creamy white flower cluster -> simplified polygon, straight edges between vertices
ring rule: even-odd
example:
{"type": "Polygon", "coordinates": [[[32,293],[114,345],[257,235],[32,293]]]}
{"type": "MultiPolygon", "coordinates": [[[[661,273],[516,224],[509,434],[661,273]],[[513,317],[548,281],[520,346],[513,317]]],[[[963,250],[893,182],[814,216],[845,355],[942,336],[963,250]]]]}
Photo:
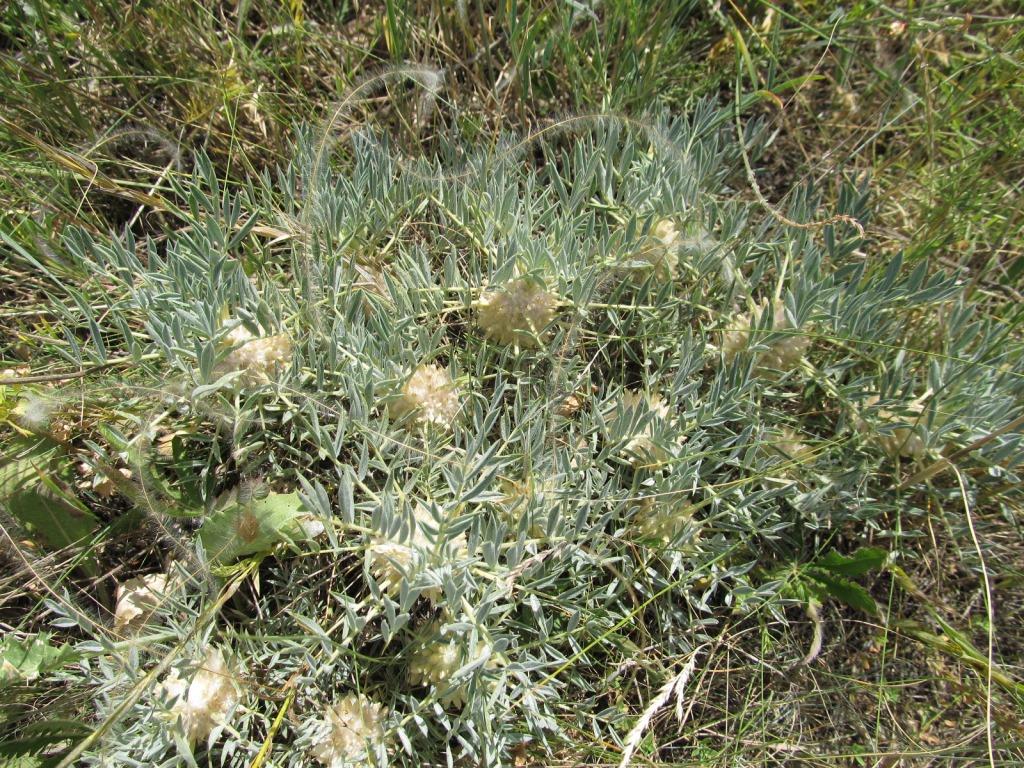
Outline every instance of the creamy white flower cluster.
{"type": "Polygon", "coordinates": [[[533,473],[524,476],[521,480],[501,478],[499,482],[502,495],[498,502],[498,510],[503,521],[514,531],[518,526],[522,517],[535,505],[541,509],[541,515],[534,518],[527,534],[538,539],[546,534],[543,526],[548,505],[557,503],[556,495],[558,484],[555,478],[550,476],[539,481],[533,473]]]}
{"type": "Polygon", "coordinates": [[[376,765],[375,756],[379,747],[385,742],[385,722],[388,712],[381,704],[373,701],[365,695],[352,693],[343,697],[325,710],[323,718],[313,722],[314,734],[311,752],[317,761],[328,768],[351,768],[355,766],[376,765]]]}
{"type": "MultiPolygon", "coordinates": [[[[634,264],[646,267],[644,271],[653,268],[654,275],[659,281],[668,282],[676,278],[682,261],[706,255],[720,248],[720,242],[696,220],[685,222],[680,230],[677,220],[672,218],[661,218],[652,225],[647,235],[642,238],[630,257],[634,264]]],[[[727,285],[731,285],[739,279],[731,253],[722,250],[718,252],[720,280],[727,285]]]]}
{"type": "Polygon", "coordinates": [[[809,459],[813,454],[813,449],[804,442],[805,437],[789,427],[782,427],[775,436],[770,437],[772,448],[791,461],[799,461],[809,459]]]}
{"type": "Polygon", "coordinates": [[[679,250],[682,244],[682,239],[674,221],[668,218],[664,218],[657,221],[651,228],[649,232],[641,242],[635,254],[637,258],[651,265],[657,278],[666,281],[675,278],[678,270],[679,260],[679,250]]]}
{"type": "Polygon", "coordinates": [[[475,304],[477,324],[485,336],[501,344],[515,345],[524,349],[540,347],[546,337],[548,328],[555,317],[559,303],[558,298],[537,281],[525,277],[514,280],[499,287],[485,291],[475,304]]]}
{"type": "Polygon", "coordinates": [[[636,531],[642,539],[656,540],[663,544],[667,544],[673,541],[684,532],[688,534],[684,544],[684,550],[690,551],[700,539],[702,529],[694,516],[694,505],[687,500],[680,501],[655,497],[645,497],[639,501],[633,520],[636,531]]]}
{"type": "Polygon", "coordinates": [[[216,727],[226,725],[242,699],[242,686],[228,662],[222,648],[210,648],[189,679],[181,677],[179,670],[175,669],[167,676],[158,688],[158,696],[169,709],[169,715],[173,722],[181,727],[187,740],[192,744],[208,738],[216,727]]]}
{"type": "MultiPolygon", "coordinates": [[[[412,528],[404,539],[376,536],[371,537],[366,553],[367,566],[375,579],[383,590],[393,596],[398,594],[403,583],[424,567],[434,567],[449,563],[465,555],[467,550],[467,541],[464,533],[452,538],[442,545],[428,536],[427,528],[433,524],[429,511],[423,504],[417,503],[414,508],[412,528]]],[[[434,603],[440,602],[442,595],[441,588],[427,588],[422,594],[434,603]]]]}
{"type": "Polygon", "coordinates": [[[446,429],[451,429],[458,417],[462,407],[460,390],[452,380],[448,370],[433,364],[427,364],[417,368],[402,387],[399,397],[389,404],[389,411],[393,419],[403,419],[408,418],[413,425],[423,427],[431,425],[446,429]]]}
{"type": "MultiPolygon", "coordinates": [[[[903,406],[901,415],[884,408],[877,409],[874,414],[878,422],[883,425],[905,424],[902,426],[887,427],[884,431],[880,431],[870,423],[861,417],[857,418],[857,425],[860,430],[872,436],[879,446],[890,456],[907,458],[917,460],[923,458],[927,452],[927,444],[913,424],[920,419],[924,410],[923,403],[930,395],[926,395],[903,406]]],[[[874,394],[865,401],[865,406],[870,408],[876,405],[880,398],[874,394]]]]}
{"type": "Polygon", "coordinates": [[[753,447],[755,454],[763,464],[764,469],[757,478],[763,487],[776,487],[789,485],[816,462],[816,449],[805,442],[810,438],[787,426],[776,426],[762,431],[753,447]]]}
{"type": "Polygon", "coordinates": [[[59,403],[56,399],[29,392],[19,398],[11,412],[11,418],[15,424],[35,434],[40,435],[46,434],[50,429],[53,418],[59,407],[59,403]]]}
{"type": "Polygon", "coordinates": [[[442,635],[440,621],[435,621],[427,625],[422,632],[409,663],[409,679],[412,684],[432,687],[443,706],[463,707],[468,695],[472,670],[464,675],[455,675],[459,670],[473,663],[478,663],[484,669],[492,670],[498,667],[499,659],[489,643],[479,639],[473,646],[465,636],[452,633],[446,637],[442,635]]]}
{"type": "Polygon", "coordinates": [[[118,633],[135,632],[141,629],[149,622],[160,605],[168,598],[168,575],[164,573],[155,573],[129,579],[118,585],[115,592],[116,602],[114,617],[114,628],[118,633]]]}
{"type": "Polygon", "coordinates": [[[647,393],[635,390],[623,390],[618,400],[612,404],[605,416],[609,431],[616,431],[627,428],[632,420],[632,414],[652,412],[654,416],[645,423],[639,433],[630,437],[623,450],[635,466],[664,463],[670,459],[671,455],[665,447],[654,442],[655,425],[668,423],[672,415],[670,409],[663,397],[655,393],[647,393]]]}
{"type": "MultiPolygon", "coordinates": [[[[797,366],[810,345],[810,338],[794,326],[785,310],[784,303],[780,300],[772,303],[772,330],[787,334],[757,354],[757,366],[759,370],[765,370],[786,372],[791,370],[797,366]]],[[[765,300],[751,312],[735,316],[730,324],[730,328],[722,333],[721,348],[726,361],[730,361],[751,345],[752,337],[768,305],[765,300]]],[[[757,343],[758,339],[754,337],[753,342],[757,343]]]]}
{"type": "Polygon", "coordinates": [[[235,371],[243,372],[240,379],[244,385],[255,386],[266,383],[276,377],[290,365],[292,357],[292,343],[287,334],[279,334],[267,337],[257,338],[243,326],[239,325],[231,330],[227,336],[224,343],[232,349],[218,366],[217,371],[220,375],[235,371]]]}
{"type": "Polygon", "coordinates": [[[18,399],[10,414],[11,421],[17,427],[41,437],[45,437],[63,444],[70,440],[74,432],[73,421],[61,414],[61,401],[55,396],[33,392],[25,392],[18,399]]]}
{"type": "Polygon", "coordinates": [[[763,434],[757,445],[759,453],[767,459],[769,463],[777,467],[781,467],[785,476],[799,465],[810,463],[814,457],[814,449],[805,443],[806,436],[800,434],[788,426],[783,426],[763,434]]]}

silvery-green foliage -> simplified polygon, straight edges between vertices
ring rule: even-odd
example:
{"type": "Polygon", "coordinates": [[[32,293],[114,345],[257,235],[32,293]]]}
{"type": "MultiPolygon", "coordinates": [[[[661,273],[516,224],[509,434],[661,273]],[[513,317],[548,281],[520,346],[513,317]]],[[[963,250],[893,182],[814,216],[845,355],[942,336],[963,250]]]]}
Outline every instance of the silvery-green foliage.
{"type": "MultiPolygon", "coordinates": [[[[163,240],[72,233],[64,244],[65,259],[109,295],[109,307],[94,313],[83,289],[62,305],[68,327],[88,327],[87,343],[69,333],[67,355],[82,365],[128,355],[135,361],[121,383],[124,442],[94,447],[136,467],[132,500],[182,542],[177,558],[191,572],[175,607],[130,645],[107,643],[82,672],[110,729],[84,755],[94,765],[249,764],[268,743],[268,765],[310,766],[313,723],[336,698],[359,690],[387,708],[388,741],[373,748],[396,764],[502,764],[524,739],[554,750],[563,737],[615,743],[628,731],[630,712],[607,698],[616,678],[646,673],[714,638],[724,616],[778,606],[777,586],[757,579],[758,568],[848,532],[851,521],[886,538],[885,516],[904,503],[892,483],[915,468],[882,450],[874,436],[903,424],[917,431],[931,457],[997,429],[1020,411],[1022,360],[996,324],[968,309],[956,278],[894,262],[882,270],[866,255],[872,247],[844,224],[798,229],[745,204],[729,113],[704,102],[685,118],[580,121],[551,137],[471,152],[453,145],[431,160],[402,158],[370,135],[356,135],[346,164],[312,131],[299,133],[293,163],[239,188],[224,188],[205,159],[176,189],[180,215],[163,240]],[[281,541],[253,582],[200,549],[193,530],[240,481],[297,492],[326,530],[316,541],[281,541]],[[155,690],[166,671],[129,695],[161,659],[187,670],[211,643],[229,649],[245,693],[229,723],[207,744],[189,745],[166,717],[155,690]],[[476,327],[473,305],[483,290],[524,276],[536,279],[559,299],[557,318],[536,350],[494,343],[476,327]],[[387,406],[418,365],[444,366],[459,389],[462,408],[450,428],[396,421],[387,406]],[[756,302],[776,298],[809,343],[804,361],[790,370],[765,372],[756,365],[758,351],[787,338],[765,311],[740,354],[725,358],[721,339],[756,302]],[[453,639],[471,651],[450,684],[465,687],[463,706],[443,705],[450,688],[411,684],[409,662],[421,645],[453,639]],[[254,338],[285,337],[291,358],[257,383],[224,368],[238,326],[254,338]],[[664,280],[635,256],[659,219],[675,223],[676,275],[664,280]],[[381,537],[414,548],[397,590],[383,589],[365,555],[381,537]],[[656,542],[639,533],[641,516],[684,509],[689,517],[656,542]],[[668,414],[621,406],[625,390],[657,394],[668,414]],[[797,459],[773,449],[783,428],[795,430],[808,450],[797,459]],[[155,452],[156,424],[180,432],[173,460],[155,452]],[[918,416],[896,423],[879,414],[927,394],[918,416]],[[656,449],[657,460],[627,450],[638,434],[656,449]],[[238,589],[218,612],[210,609],[225,583],[238,589]],[[911,312],[927,319],[907,335],[911,312]]],[[[1017,478],[1020,436],[1007,433],[975,455],[1001,483],[1017,478]]],[[[795,193],[786,216],[806,222],[819,217],[814,189],[795,193]]],[[[866,219],[866,190],[848,187],[839,213],[866,219]]],[[[764,139],[756,126],[744,138],[753,154],[764,139]]]]}

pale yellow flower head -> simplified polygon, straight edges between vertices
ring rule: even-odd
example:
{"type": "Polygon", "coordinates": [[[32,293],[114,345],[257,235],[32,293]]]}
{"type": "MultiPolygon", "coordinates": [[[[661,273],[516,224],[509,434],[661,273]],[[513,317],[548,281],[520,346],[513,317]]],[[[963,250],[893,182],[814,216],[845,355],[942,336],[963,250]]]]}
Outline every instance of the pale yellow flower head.
{"type": "MultiPolygon", "coordinates": [[[[785,309],[783,302],[777,300],[773,305],[773,320],[772,331],[785,332],[785,336],[776,341],[767,348],[758,352],[757,365],[759,370],[789,371],[796,367],[810,346],[811,340],[791,323],[785,309]]],[[[759,325],[768,303],[762,302],[752,313],[736,315],[729,323],[729,328],[722,333],[721,348],[726,361],[730,361],[740,353],[758,342],[754,329],[759,325]]]]}
{"type": "Polygon", "coordinates": [[[420,426],[432,425],[446,429],[451,429],[457,419],[462,407],[460,390],[452,380],[448,370],[433,364],[426,364],[417,368],[402,387],[400,396],[389,405],[389,411],[394,419],[409,418],[413,424],[420,426]]]}
{"type": "Polygon", "coordinates": [[[672,456],[664,447],[655,443],[653,439],[655,423],[667,423],[671,416],[671,410],[662,396],[656,393],[647,393],[635,390],[623,390],[617,403],[613,403],[605,416],[610,429],[617,430],[620,425],[624,428],[631,422],[630,413],[649,411],[653,413],[653,417],[641,428],[639,433],[631,436],[623,449],[634,465],[661,464],[669,460],[672,456]]]}
{"type": "Polygon", "coordinates": [[[656,277],[662,280],[671,280],[677,275],[679,260],[679,249],[682,242],[681,236],[675,222],[668,218],[663,218],[654,223],[649,232],[641,242],[635,256],[653,267],[656,277]]]}
{"type": "Polygon", "coordinates": [[[168,575],[164,573],[157,573],[129,579],[118,585],[115,592],[116,600],[114,619],[114,629],[119,632],[134,632],[139,630],[150,620],[154,613],[167,596],[168,588],[168,575]]]}
{"type": "Polygon", "coordinates": [[[440,636],[440,622],[434,622],[427,626],[410,660],[409,673],[410,682],[414,685],[432,686],[437,693],[442,705],[460,707],[465,703],[468,692],[468,678],[456,679],[456,672],[467,664],[487,658],[483,665],[486,670],[498,667],[499,659],[487,642],[480,640],[470,649],[467,639],[454,635],[440,636]]]}
{"type": "Polygon", "coordinates": [[[241,701],[242,688],[234,672],[230,667],[222,649],[210,648],[189,680],[182,678],[177,670],[173,670],[158,688],[158,696],[171,707],[169,713],[175,724],[179,722],[190,744],[208,738],[215,727],[226,724],[230,716],[241,701]]]}
{"type": "Polygon", "coordinates": [[[684,550],[693,550],[701,535],[701,527],[694,517],[694,506],[690,501],[658,497],[645,497],[639,501],[633,520],[636,531],[642,539],[655,540],[663,544],[668,544],[685,532],[688,535],[684,543],[684,550]]]}
{"type": "MultiPolygon", "coordinates": [[[[927,454],[927,445],[917,430],[912,426],[898,426],[881,431],[863,418],[857,418],[858,428],[872,436],[876,443],[890,456],[919,460],[927,454]]],[[[912,425],[920,418],[924,410],[922,402],[927,396],[906,404],[903,408],[903,416],[883,408],[874,412],[877,423],[883,425],[901,423],[912,425]]],[[[872,407],[879,401],[879,396],[871,396],[865,402],[865,406],[872,407]]]]}
{"type": "Polygon", "coordinates": [[[500,478],[499,483],[502,496],[499,502],[499,511],[502,519],[514,532],[524,514],[528,512],[533,505],[537,505],[540,510],[528,532],[531,537],[539,538],[545,535],[543,524],[547,517],[547,511],[551,505],[558,503],[557,495],[558,483],[554,477],[546,476],[542,479],[529,472],[520,480],[508,478],[500,478]]]}
{"type": "Polygon", "coordinates": [[[522,348],[535,348],[540,346],[546,337],[548,328],[555,317],[559,303],[557,297],[548,291],[538,282],[529,278],[519,278],[503,285],[487,290],[475,304],[477,324],[485,336],[501,344],[515,345],[522,348]]]}
{"type": "Polygon", "coordinates": [[[762,479],[767,484],[787,484],[803,470],[813,465],[816,459],[816,450],[805,441],[809,438],[786,425],[763,432],[755,447],[757,454],[763,458],[769,470],[762,479]]]}
{"type": "MultiPolygon", "coordinates": [[[[447,541],[444,546],[436,546],[426,533],[426,527],[432,523],[429,512],[423,504],[417,503],[414,509],[413,524],[407,536],[402,540],[381,535],[372,537],[366,551],[367,565],[374,578],[382,589],[393,597],[399,593],[404,582],[411,578],[420,567],[436,566],[451,562],[466,554],[468,544],[465,535],[461,534],[447,541]]],[[[433,603],[439,603],[443,594],[441,588],[429,588],[422,592],[433,603]]]]}
{"type": "Polygon", "coordinates": [[[315,721],[316,735],[313,740],[311,752],[317,761],[328,768],[346,768],[374,765],[374,756],[378,746],[385,741],[384,722],[388,712],[381,704],[373,701],[364,695],[352,693],[343,697],[325,710],[323,718],[315,721]]]}
{"type": "Polygon", "coordinates": [[[269,382],[286,370],[292,359],[292,343],[287,334],[279,334],[267,337],[257,338],[243,326],[239,325],[230,331],[223,344],[233,348],[218,366],[216,371],[219,376],[234,371],[242,372],[240,379],[243,384],[255,386],[269,382]]]}

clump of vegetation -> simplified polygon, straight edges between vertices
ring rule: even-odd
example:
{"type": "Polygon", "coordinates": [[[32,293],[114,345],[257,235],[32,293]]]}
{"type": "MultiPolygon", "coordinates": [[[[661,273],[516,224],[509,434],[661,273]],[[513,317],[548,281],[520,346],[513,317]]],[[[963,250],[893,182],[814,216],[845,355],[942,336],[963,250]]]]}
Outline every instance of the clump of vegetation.
{"type": "MultiPolygon", "coordinates": [[[[767,121],[740,117],[757,103],[739,93],[629,112],[607,108],[481,143],[484,128],[443,101],[441,70],[401,65],[358,80],[324,123],[279,133],[273,169],[230,178],[231,143],[217,141],[144,183],[95,174],[100,190],[154,212],[146,222],[133,213],[108,229],[74,216],[50,239],[30,217],[2,242],[45,300],[40,322],[7,348],[33,364],[0,375],[0,416],[5,424],[0,500],[11,606],[0,651],[0,686],[13,694],[3,755],[58,765],[495,765],[571,758],[585,762],[779,761],[786,730],[766,672],[820,687],[830,641],[846,665],[869,664],[901,642],[966,671],[959,695],[986,707],[987,755],[1013,757],[1016,745],[991,733],[1024,703],[1014,647],[994,639],[995,601],[1003,586],[981,541],[1019,523],[1024,347],[1016,317],[960,265],[894,250],[874,235],[872,184],[835,174],[829,186],[796,183],[783,208],[767,201],[755,173],[777,155],[767,121]],[[921,590],[906,553],[942,537],[958,542],[985,620],[971,625],[921,590]],[[380,85],[393,90],[381,126],[354,130],[358,102],[380,85]],[[745,694],[713,670],[735,653],[745,694]],[[763,737],[753,753],[738,745],[753,722],[763,737]]],[[[583,106],[600,90],[572,46],[624,26],[649,39],[625,62],[608,105],[628,108],[667,76],[650,66],[682,39],[676,24],[656,33],[624,2],[536,13],[496,42],[462,4],[432,20],[451,49],[466,49],[467,81],[504,76],[520,105],[542,106],[555,89],[529,67],[538,58],[565,69],[583,106]],[[505,76],[492,57],[514,44],[523,68],[505,76]]],[[[381,38],[403,58],[430,36],[389,3],[381,38]]],[[[748,47],[728,16],[700,16],[753,76],[756,34],[748,47]]],[[[299,3],[291,5],[290,45],[320,44],[299,3]]],[[[43,30],[65,33],[74,22],[43,3],[43,30]]],[[[243,87],[252,111],[237,140],[248,145],[263,102],[243,87]]],[[[820,731],[819,712],[796,700],[793,717],[820,731]]],[[[793,750],[828,757],[835,736],[793,750]]],[[[202,101],[213,126],[232,116],[202,101]]],[[[238,39],[252,18],[238,9],[238,39]]]]}
{"type": "MultiPolygon", "coordinates": [[[[738,156],[722,111],[703,103],[688,118],[648,118],[657,145],[610,121],[575,137],[584,150],[533,169],[489,152],[470,157],[456,175],[417,162],[397,166],[383,146],[363,136],[356,147],[355,168],[283,201],[285,209],[308,209],[307,230],[293,228],[270,178],[246,191],[221,188],[205,159],[181,188],[184,223],[160,243],[69,231],[60,269],[104,290],[110,308],[94,312],[98,295],[52,305],[61,322],[91,329],[71,353],[82,368],[131,360],[131,370],[104,384],[120,403],[103,424],[119,441],[99,435],[81,446],[98,467],[137,462],[126,499],[149,499],[146,515],[168,530],[183,518],[199,528],[179,535],[196,568],[178,588],[182,605],[169,634],[150,626],[130,660],[115,651],[118,619],[82,627],[97,645],[86,670],[63,673],[92,694],[109,732],[82,753],[93,760],[116,760],[126,750],[156,760],[227,754],[254,759],[263,748],[290,764],[357,752],[339,717],[307,753],[287,747],[303,733],[295,720],[328,710],[344,691],[364,691],[393,716],[369,728],[397,761],[432,753],[497,764],[522,744],[538,745],[593,727],[613,741],[628,722],[590,697],[627,640],[677,657],[716,640],[727,617],[783,601],[785,585],[763,575],[780,562],[798,562],[801,540],[824,534],[854,548],[869,541],[847,526],[874,523],[868,501],[948,452],[999,430],[1018,405],[1021,358],[986,319],[964,317],[945,342],[958,353],[920,367],[904,357],[885,361],[884,375],[862,356],[899,329],[905,312],[962,296],[957,280],[930,271],[866,273],[855,254],[863,243],[851,225],[830,226],[820,239],[730,200],[719,185],[738,156]],[[723,245],[685,254],[687,270],[622,282],[615,267],[625,244],[612,224],[625,220],[628,240],[652,214],[673,205],[680,220],[702,210],[729,250],[742,284],[725,282],[723,245]],[[913,450],[891,450],[898,433],[872,441],[862,427],[877,400],[897,401],[927,384],[932,392],[913,450]],[[349,232],[365,231],[381,200],[390,219],[416,209],[415,220],[376,233],[384,292],[361,288],[349,232]],[[158,659],[181,656],[180,636],[231,647],[231,672],[221,650],[206,652],[187,678],[174,671],[156,695],[141,695],[158,659]],[[500,475],[525,476],[540,466],[558,473],[557,487],[509,517],[500,475]],[[215,600],[256,568],[275,588],[218,606],[215,600]],[[565,390],[589,392],[575,413],[558,417],[551,406],[565,390]],[[255,222],[290,234],[284,246],[267,252],[255,222]],[[718,334],[744,300],[756,307],[742,329],[718,334]],[[828,447],[815,456],[785,437],[795,430],[828,447]],[[181,438],[167,459],[152,449],[166,431],[181,438]],[[225,315],[277,331],[268,337],[223,322],[225,315]],[[516,274],[549,274],[553,292],[516,274]],[[771,317],[762,311],[765,291],[778,295],[771,317]],[[153,701],[167,701],[168,717],[153,720],[153,701]],[[291,691],[285,715],[275,691],[291,691]],[[273,743],[264,737],[282,716],[273,743]]],[[[1007,436],[970,457],[993,466],[1016,444],[1007,436]]],[[[285,176],[302,177],[302,158],[317,155],[307,134],[285,176]]],[[[818,214],[807,197],[790,215],[808,221],[818,214]]],[[[866,216],[864,195],[851,193],[849,216],[866,216]]]]}

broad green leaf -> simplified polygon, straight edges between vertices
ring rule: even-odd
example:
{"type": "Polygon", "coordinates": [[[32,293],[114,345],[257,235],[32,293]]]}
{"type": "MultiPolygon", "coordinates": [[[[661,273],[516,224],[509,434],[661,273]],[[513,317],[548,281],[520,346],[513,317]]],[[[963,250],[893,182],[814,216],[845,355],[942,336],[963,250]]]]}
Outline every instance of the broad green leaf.
{"type": "Polygon", "coordinates": [[[21,641],[9,635],[0,640],[0,688],[13,684],[28,682],[34,680],[47,671],[59,668],[78,659],[79,655],[72,647],[66,644],[58,646],[50,645],[50,633],[40,633],[21,641]]]}
{"type": "Polygon", "coordinates": [[[877,605],[865,588],[841,576],[837,576],[827,571],[815,569],[806,573],[810,582],[819,587],[828,595],[851,607],[875,616],[878,612],[877,605]]]}
{"type": "Polygon", "coordinates": [[[62,485],[55,462],[62,452],[58,446],[47,441],[36,441],[34,445],[15,454],[14,458],[0,467],[0,504],[43,546],[50,549],[58,549],[87,540],[99,525],[99,521],[62,485]]]}
{"type": "Polygon", "coordinates": [[[232,491],[226,499],[222,501],[204,523],[199,532],[199,537],[208,556],[213,562],[225,564],[244,556],[268,552],[281,542],[294,543],[308,539],[309,535],[303,523],[315,519],[302,502],[297,492],[285,493],[271,493],[263,498],[251,498],[240,501],[237,491],[232,491]]]}
{"type": "Polygon", "coordinates": [[[831,550],[814,562],[816,567],[844,577],[854,577],[862,575],[870,571],[880,569],[885,563],[889,554],[884,550],[878,548],[864,547],[847,556],[831,550]]]}

